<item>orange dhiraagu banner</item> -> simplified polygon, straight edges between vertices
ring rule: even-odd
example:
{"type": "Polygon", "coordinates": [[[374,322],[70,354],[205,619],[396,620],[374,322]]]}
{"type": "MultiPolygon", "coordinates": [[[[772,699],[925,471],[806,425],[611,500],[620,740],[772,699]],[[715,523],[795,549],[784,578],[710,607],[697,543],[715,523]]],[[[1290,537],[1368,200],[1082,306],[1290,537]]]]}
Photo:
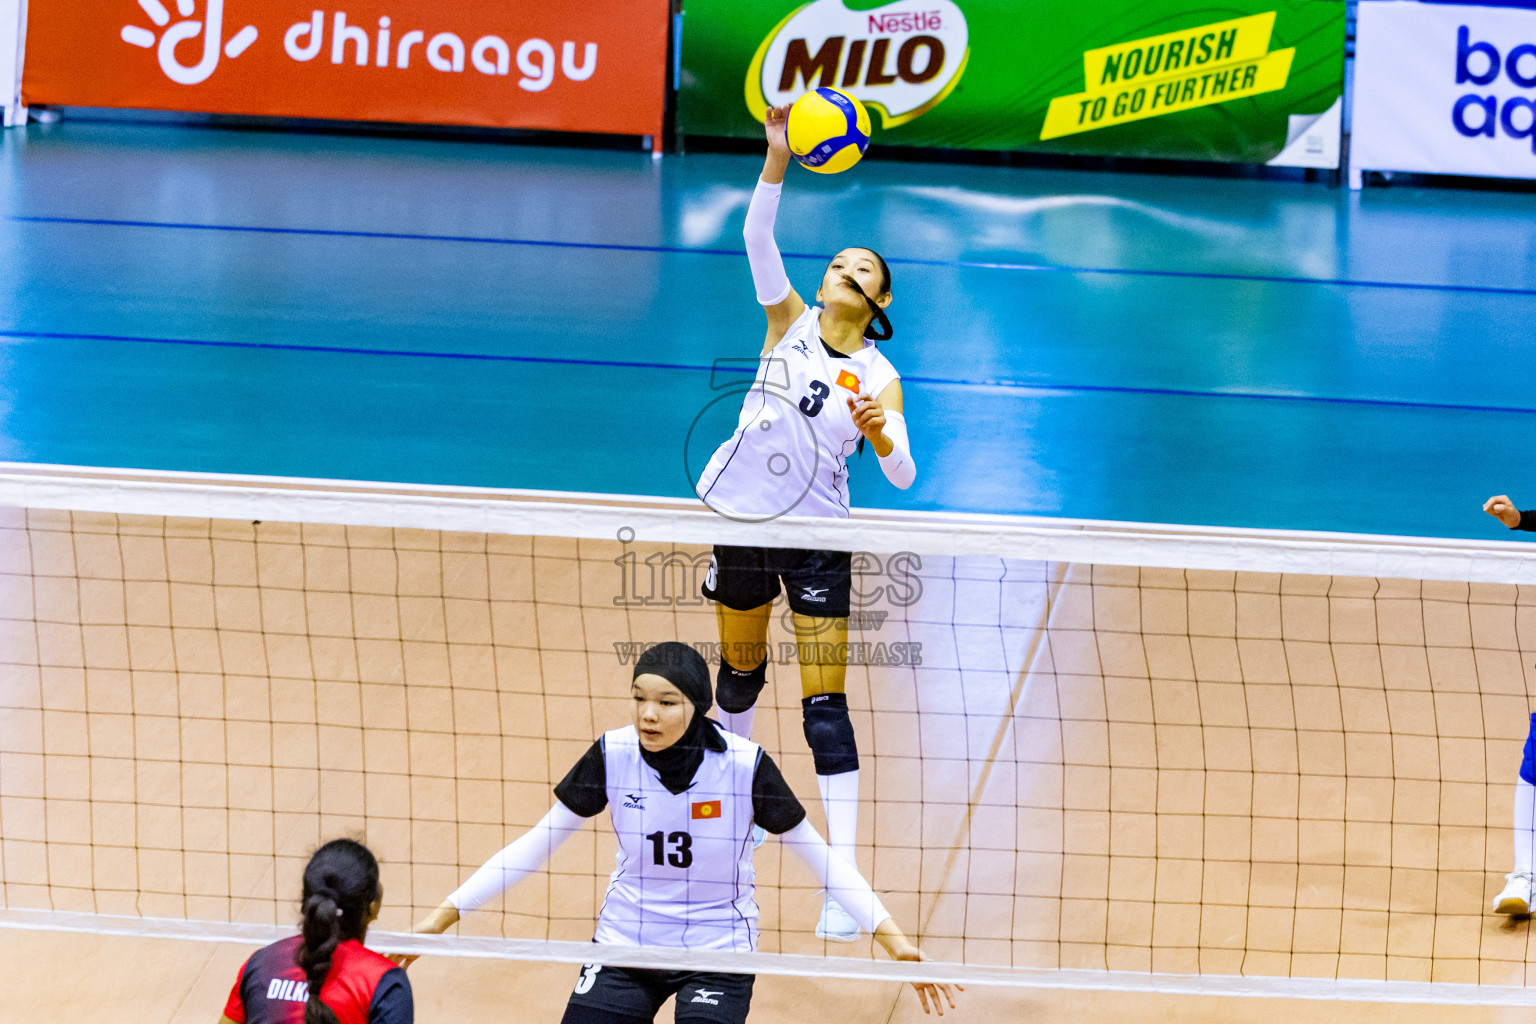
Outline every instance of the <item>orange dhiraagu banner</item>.
{"type": "Polygon", "coordinates": [[[22,94],[28,104],[146,108],[222,113],[571,130],[644,135],[662,131],[669,0],[328,0],[131,0],[30,0],[22,94]]]}

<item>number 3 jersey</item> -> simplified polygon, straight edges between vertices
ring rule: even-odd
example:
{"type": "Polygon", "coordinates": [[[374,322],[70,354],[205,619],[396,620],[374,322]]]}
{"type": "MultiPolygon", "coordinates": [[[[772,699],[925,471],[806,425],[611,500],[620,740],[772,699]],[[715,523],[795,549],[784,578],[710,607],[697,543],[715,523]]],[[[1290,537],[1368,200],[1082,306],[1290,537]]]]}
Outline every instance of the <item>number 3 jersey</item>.
{"type": "Polygon", "coordinates": [[[598,942],[749,951],[756,947],[758,909],[754,897],[751,833],[753,821],[753,781],[762,748],[722,730],[725,751],[706,750],[691,787],[678,795],[669,791],[642,758],[636,729],[627,727],[606,732],[601,739],[609,810],[620,847],[593,938],[598,942]]]}
{"type": "Polygon", "coordinates": [[[860,436],[847,403],[861,392],[876,397],[900,375],[872,342],[848,357],[834,352],[822,341],[819,329],[820,306],[810,306],[794,322],[777,345],[762,356],[751,389],[744,394],[738,424],[732,436],[716,450],[696,485],[696,493],[710,508],[732,518],[765,519],[784,514],[841,517],[850,515],[846,458],[855,451],[860,436]]]}

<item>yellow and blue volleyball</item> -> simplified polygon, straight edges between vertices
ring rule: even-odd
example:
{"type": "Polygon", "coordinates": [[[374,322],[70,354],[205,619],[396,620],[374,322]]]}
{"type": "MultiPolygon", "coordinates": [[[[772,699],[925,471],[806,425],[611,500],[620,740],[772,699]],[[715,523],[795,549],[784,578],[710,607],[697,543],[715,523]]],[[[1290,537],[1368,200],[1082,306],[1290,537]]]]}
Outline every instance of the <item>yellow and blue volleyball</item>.
{"type": "Polygon", "coordinates": [[[822,86],[800,97],[790,108],[787,123],[788,144],[794,158],[804,167],[818,173],[836,173],[849,169],[861,159],[870,141],[871,123],[868,112],[860,101],[840,89],[822,86]]]}

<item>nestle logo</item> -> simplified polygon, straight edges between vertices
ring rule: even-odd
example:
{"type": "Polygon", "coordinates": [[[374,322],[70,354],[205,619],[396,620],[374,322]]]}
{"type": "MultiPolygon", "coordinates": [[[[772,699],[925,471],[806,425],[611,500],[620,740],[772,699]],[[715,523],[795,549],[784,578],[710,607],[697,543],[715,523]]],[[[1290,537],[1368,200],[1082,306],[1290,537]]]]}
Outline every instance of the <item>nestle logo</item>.
{"type": "Polygon", "coordinates": [[[868,32],[873,35],[882,34],[891,34],[938,30],[942,28],[941,12],[936,11],[897,13],[868,16],[868,32]]]}

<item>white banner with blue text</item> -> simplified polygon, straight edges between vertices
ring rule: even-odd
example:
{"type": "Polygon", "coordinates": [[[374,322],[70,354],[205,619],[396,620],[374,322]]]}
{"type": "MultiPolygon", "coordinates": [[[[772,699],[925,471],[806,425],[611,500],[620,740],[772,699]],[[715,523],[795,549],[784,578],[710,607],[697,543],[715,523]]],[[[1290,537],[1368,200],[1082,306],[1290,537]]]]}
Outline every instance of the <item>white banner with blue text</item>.
{"type": "Polygon", "coordinates": [[[1505,0],[1487,5],[1413,0],[1362,0],[1358,8],[1351,166],[1357,170],[1387,170],[1518,178],[1536,178],[1536,0],[1505,0]]]}

